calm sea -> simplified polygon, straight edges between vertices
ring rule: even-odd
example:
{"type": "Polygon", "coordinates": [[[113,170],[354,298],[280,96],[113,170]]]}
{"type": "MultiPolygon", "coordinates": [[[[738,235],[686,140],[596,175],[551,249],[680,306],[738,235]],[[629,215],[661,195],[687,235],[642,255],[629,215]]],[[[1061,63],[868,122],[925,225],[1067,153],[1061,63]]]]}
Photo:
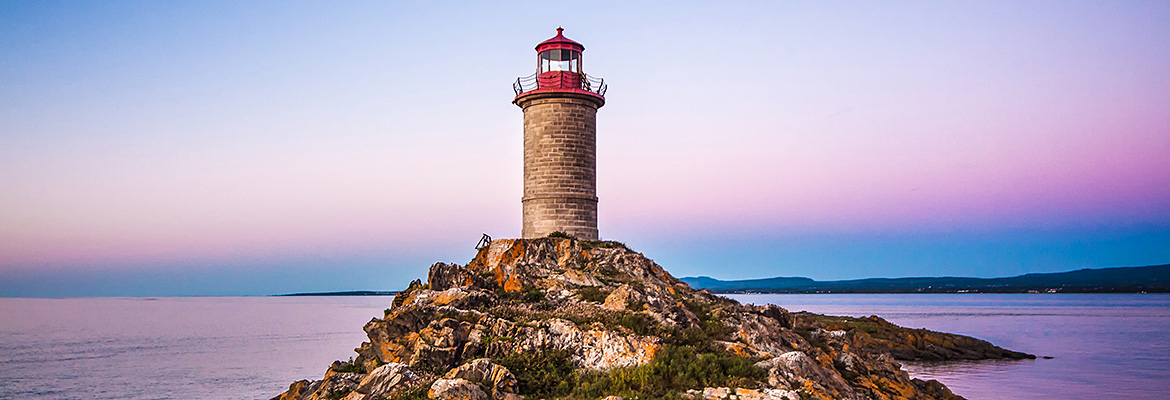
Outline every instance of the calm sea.
{"type": "MultiPolygon", "coordinates": [[[[0,399],[268,399],[298,379],[318,379],[332,360],[349,358],[365,337],[360,327],[390,304],[391,297],[299,297],[295,298],[162,298],[0,299],[0,399]]],[[[1166,399],[1170,389],[1170,295],[943,295],[741,295],[733,297],[749,303],[776,303],[791,310],[855,316],[879,315],[901,325],[973,335],[1014,350],[1055,357],[1049,360],[906,365],[914,376],[938,379],[969,399],[1077,399],[1100,398],[1166,399]]]]}
{"type": "Polygon", "coordinates": [[[983,339],[1005,348],[1053,358],[1032,360],[937,363],[905,363],[904,367],[915,377],[939,380],[967,399],[1170,399],[1170,295],[1158,294],[922,294],[854,295],[743,295],[731,296],[742,302],[758,304],[773,303],[797,312],[801,310],[833,315],[863,316],[878,315],[900,326],[958,333],[983,339]]]}

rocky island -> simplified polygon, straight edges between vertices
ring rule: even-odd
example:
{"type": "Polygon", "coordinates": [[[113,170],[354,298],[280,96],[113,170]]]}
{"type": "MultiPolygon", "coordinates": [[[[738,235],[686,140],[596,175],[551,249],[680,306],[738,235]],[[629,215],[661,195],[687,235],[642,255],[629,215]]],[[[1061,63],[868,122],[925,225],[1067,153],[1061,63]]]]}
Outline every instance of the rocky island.
{"type": "Polygon", "coordinates": [[[370,340],[358,346],[356,357],[331,364],[320,381],[297,380],[273,400],[355,400],[408,399],[479,400],[645,398],[754,400],[759,399],[962,399],[939,382],[913,379],[899,367],[900,360],[963,360],[1036,358],[966,336],[898,327],[878,317],[854,318],[790,312],[780,307],[747,305],[686,285],[650,259],[618,242],[578,240],[558,232],[546,238],[492,240],[466,265],[438,263],[431,266],[426,283],[416,280],[394,298],[383,318],[374,318],[363,327],[370,340]]]}

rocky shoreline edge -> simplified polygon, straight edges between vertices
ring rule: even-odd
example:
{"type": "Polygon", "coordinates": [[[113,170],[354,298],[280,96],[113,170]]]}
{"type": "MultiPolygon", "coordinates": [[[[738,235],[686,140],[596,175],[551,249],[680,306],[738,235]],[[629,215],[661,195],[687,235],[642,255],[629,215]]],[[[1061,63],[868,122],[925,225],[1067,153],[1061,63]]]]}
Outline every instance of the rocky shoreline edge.
{"type": "Polygon", "coordinates": [[[861,318],[827,316],[803,312],[791,313],[781,307],[745,305],[686,285],[648,258],[618,242],[549,237],[536,239],[499,239],[486,244],[467,265],[437,263],[430,267],[427,282],[415,281],[396,296],[382,318],[374,318],[363,327],[369,340],[357,348],[354,359],[333,362],[320,380],[295,382],[272,400],[376,400],[383,399],[508,400],[558,398],[587,399],[644,398],[753,400],[758,399],[962,399],[939,382],[911,379],[897,361],[940,360],[1027,359],[1036,356],[1004,349],[971,337],[896,326],[876,316],[861,318]]]}

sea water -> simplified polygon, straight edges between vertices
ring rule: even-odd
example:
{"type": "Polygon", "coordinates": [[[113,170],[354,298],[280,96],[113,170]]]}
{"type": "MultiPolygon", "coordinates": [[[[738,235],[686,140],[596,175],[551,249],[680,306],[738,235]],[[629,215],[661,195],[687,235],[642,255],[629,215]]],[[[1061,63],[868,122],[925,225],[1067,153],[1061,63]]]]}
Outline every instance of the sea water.
{"type": "Polygon", "coordinates": [[[986,340],[1005,348],[1051,358],[1034,360],[961,362],[904,362],[904,368],[914,377],[939,380],[958,394],[970,399],[1170,399],[1170,295],[1158,294],[849,294],[836,295],[735,295],[731,297],[746,303],[780,305],[792,311],[807,311],[831,315],[862,316],[877,315],[901,326],[962,334],[986,340]]]}
{"type": "MultiPolygon", "coordinates": [[[[299,379],[320,379],[331,361],[348,359],[366,336],[360,327],[388,307],[392,297],[241,297],[237,298],[144,298],[0,299],[0,399],[269,399],[299,379]]],[[[806,310],[826,314],[860,316],[879,315],[899,325],[972,335],[1013,350],[1054,358],[1037,360],[951,363],[904,363],[912,376],[939,380],[969,399],[1076,399],[1103,398],[1170,399],[1170,295],[1095,295],[1057,294],[1023,295],[957,294],[909,294],[905,295],[737,295],[732,297],[748,303],[774,303],[794,311],[806,310]]]]}
{"type": "Polygon", "coordinates": [[[169,298],[0,299],[0,399],[268,399],[288,389],[288,385],[298,379],[320,379],[332,361],[356,356],[353,350],[366,338],[361,326],[372,318],[381,316],[393,297],[265,297],[197,298],[169,298]]]}

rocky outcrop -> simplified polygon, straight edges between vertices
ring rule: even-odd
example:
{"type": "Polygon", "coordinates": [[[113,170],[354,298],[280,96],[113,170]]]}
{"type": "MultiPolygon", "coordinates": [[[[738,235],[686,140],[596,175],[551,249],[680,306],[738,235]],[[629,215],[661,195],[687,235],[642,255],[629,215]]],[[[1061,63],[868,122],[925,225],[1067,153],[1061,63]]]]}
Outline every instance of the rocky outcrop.
{"type": "Polygon", "coordinates": [[[919,329],[910,329],[897,326],[877,316],[862,318],[827,316],[803,312],[796,314],[797,329],[810,333],[811,340],[821,342],[844,342],[870,353],[882,353],[889,354],[899,360],[915,360],[933,361],[956,360],[1013,359],[1035,359],[1034,355],[1004,349],[982,340],[965,336],[919,329]]]}
{"type": "Polygon", "coordinates": [[[794,390],[802,389],[825,397],[836,398],[854,398],[855,396],[851,387],[838,373],[832,373],[810,358],[806,353],[798,351],[792,351],[758,363],[755,365],[768,371],[768,385],[775,388],[794,390]]]}
{"type": "Polygon", "coordinates": [[[507,369],[493,363],[488,358],[481,358],[469,362],[453,369],[444,375],[443,379],[462,379],[479,384],[489,392],[491,398],[498,400],[512,400],[520,398],[515,393],[517,381],[514,375],[507,369]]]}
{"type": "Polygon", "coordinates": [[[427,396],[432,399],[447,400],[485,400],[489,397],[478,384],[459,378],[453,379],[437,379],[431,386],[427,396]]]}
{"type": "Polygon", "coordinates": [[[511,400],[564,397],[661,397],[672,393],[697,399],[958,399],[938,382],[909,379],[895,359],[1014,358],[1021,355],[973,338],[898,327],[876,317],[858,319],[789,312],[778,306],[749,306],[685,285],[651,260],[619,243],[544,238],[495,240],[482,249],[468,265],[437,263],[430,268],[427,282],[415,281],[395,297],[383,318],[375,318],[363,327],[370,340],[361,344],[353,361],[334,363],[320,381],[297,381],[273,400],[351,399],[358,400],[424,398],[482,400],[511,400]]]}
{"type": "Polygon", "coordinates": [[[403,364],[399,363],[390,363],[378,367],[362,378],[358,385],[345,399],[351,400],[376,399],[385,398],[395,390],[405,386],[418,379],[416,375],[403,364]]]}
{"type": "Polygon", "coordinates": [[[779,389],[760,389],[760,390],[741,388],[713,387],[709,387],[702,390],[688,390],[687,394],[694,398],[708,400],[727,400],[733,398],[739,400],[801,400],[800,394],[795,391],[779,389]]]}

